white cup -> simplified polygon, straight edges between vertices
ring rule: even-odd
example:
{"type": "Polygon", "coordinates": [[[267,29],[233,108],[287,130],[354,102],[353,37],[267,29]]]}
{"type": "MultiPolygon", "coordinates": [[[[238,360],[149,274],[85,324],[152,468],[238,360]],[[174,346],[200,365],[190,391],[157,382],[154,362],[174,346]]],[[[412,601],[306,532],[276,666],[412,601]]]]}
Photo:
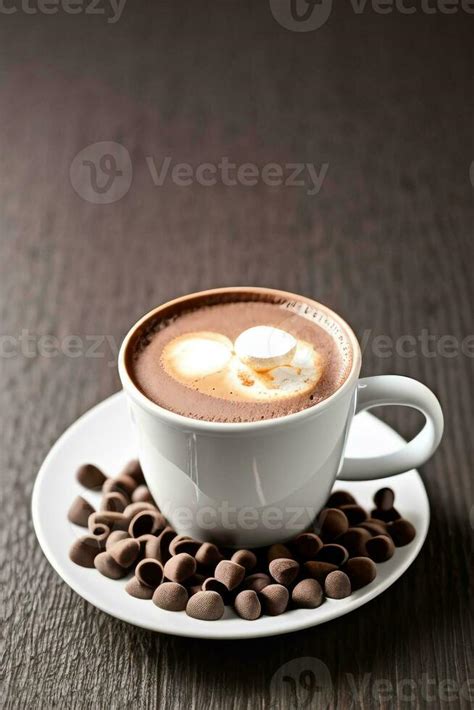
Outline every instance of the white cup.
{"type": "Polygon", "coordinates": [[[435,452],[443,433],[443,414],[437,398],[426,386],[413,379],[394,375],[377,376],[360,379],[361,353],[356,337],[348,325],[334,312],[310,299],[280,291],[254,288],[224,288],[184,297],[156,308],[135,324],[124,340],[119,355],[119,371],[138,436],[138,454],[149,489],[163,513],[178,533],[232,547],[257,547],[287,540],[309,527],[324,504],[336,479],[365,480],[395,475],[420,466],[435,452]],[[352,349],[352,365],[346,380],[331,396],[316,405],[280,418],[244,423],[220,423],[197,420],[171,412],[150,401],[137,387],[130,376],[126,355],[131,338],[145,321],[195,297],[243,292],[259,292],[306,303],[324,313],[344,330],[352,349]],[[368,458],[344,458],[345,445],[354,413],[374,407],[388,404],[412,407],[422,412],[427,420],[418,436],[394,453],[368,458]]]}

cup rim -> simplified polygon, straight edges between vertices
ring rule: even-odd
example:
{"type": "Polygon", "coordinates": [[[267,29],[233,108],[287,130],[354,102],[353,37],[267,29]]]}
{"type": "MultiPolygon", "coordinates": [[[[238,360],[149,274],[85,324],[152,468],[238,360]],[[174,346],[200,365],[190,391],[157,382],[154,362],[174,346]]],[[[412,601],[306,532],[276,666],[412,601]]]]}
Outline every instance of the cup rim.
{"type": "Polygon", "coordinates": [[[227,434],[274,429],[291,424],[318,414],[346,393],[358,379],[362,357],[359,343],[352,329],[345,320],[330,308],[311,298],[282,290],[263,287],[238,286],[216,288],[190,293],[168,301],[152,309],[144,315],[129,329],[122,342],[118,357],[118,370],[124,391],[140,406],[152,414],[158,416],[170,425],[181,428],[185,427],[203,432],[222,433],[227,434]],[[347,335],[352,348],[352,361],[351,368],[343,384],[330,396],[318,403],[297,412],[269,419],[246,422],[219,422],[196,419],[173,412],[153,402],[137,387],[128,371],[125,356],[130,340],[141,325],[164,309],[184,302],[195,297],[202,297],[241,292],[249,292],[274,295],[274,296],[306,301],[325,312],[338,323],[347,335]]]}

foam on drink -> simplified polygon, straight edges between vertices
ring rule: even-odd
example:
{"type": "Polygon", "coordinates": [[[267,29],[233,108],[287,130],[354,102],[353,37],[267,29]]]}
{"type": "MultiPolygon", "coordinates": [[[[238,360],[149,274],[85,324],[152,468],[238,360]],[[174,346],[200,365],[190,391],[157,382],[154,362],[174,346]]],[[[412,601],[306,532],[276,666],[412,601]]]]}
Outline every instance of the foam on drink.
{"type": "Polygon", "coordinates": [[[165,346],[161,358],[161,364],[171,377],[206,395],[233,401],[249,400],[256,402],[268,402],[301,394],[314,388],[321,376],[323,368],[322,359],[309,342],[299,341],[285,331],[267,326],[257,326],[242,332],[233,345],[229,338],[218,333],[207,332],[187,333],[173,339],[165,346]]]}

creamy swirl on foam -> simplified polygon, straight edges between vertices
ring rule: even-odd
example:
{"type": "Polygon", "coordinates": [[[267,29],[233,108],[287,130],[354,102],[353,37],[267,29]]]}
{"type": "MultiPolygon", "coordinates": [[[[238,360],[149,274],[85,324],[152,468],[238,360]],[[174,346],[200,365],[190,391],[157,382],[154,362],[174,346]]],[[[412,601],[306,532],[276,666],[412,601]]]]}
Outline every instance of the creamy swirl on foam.
{"type": "Polygon", "coordinates": [[[203,394],[232,401],[268,402],[300,395],[313,390],[323,374],[323,359],[309,342],[298,340],[285,331],[269,326],[256,326],[245,331],[233,342],[227,337],[219,333],[206,331],[185,333],[174,338],[166,344],[161,355],[161,363],[166,372],[175,380],[203,394]]]}

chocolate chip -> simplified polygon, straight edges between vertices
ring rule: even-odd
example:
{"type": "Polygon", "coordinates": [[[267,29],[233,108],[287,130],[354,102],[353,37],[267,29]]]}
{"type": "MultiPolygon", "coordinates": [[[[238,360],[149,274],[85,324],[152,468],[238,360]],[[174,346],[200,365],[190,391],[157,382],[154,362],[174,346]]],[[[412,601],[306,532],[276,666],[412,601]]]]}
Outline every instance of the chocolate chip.
{"type": "Polygon", "coordinates": [[[376,536],[386,534],[386,527],[384,522],[382,521],[370,518],[365,521],[357,526],[362,528],[368,531],[372,536],[376,536]]]}
{"type": "Polygon", "coordinates": [[[323,545],[323,543],[319,536],[314,533],[305,532],[298,535],[293,542],[293,547],[296,557],[302,561],[314,559],[316,555],[323,545]]]}
{"type": "Polygon", "coordinates": [[[379,563],[383,562],[391,558],[395,551],[395,546],[391,538],[386,534],[373,537],[367,541],[366,546],[367,552],[369,556],[374,562],[379,563]]]}
{"type": "Polygon", "coordinates": [[[193,618],[202,620],[211,621],[220,619],[224,613],[224,604],[221,597],[217,592],[211,591],[199,591],[190,598],[187,603],[186,610],[187,615],[193,618]]]}
{"type": "Polygon", "coordinates": [[[162,562],[159,552],[160,551],[160,547],[157,536],[148,533],[132,539],[136,539],[140,546],[140,556],[143,558],[155,559],[162,562]]]}
{"type": "Polygon", "coordinates": [[[131,596],[139,599],[146,600],[152,599],[154,591],[152,587],[142,584],[138,578],[134,577],[128,581],[125,587],[125,591],[131,596]]]}
{"type": "Polygon", "coordinates": [[[125,568],[129,568],[137,559],[140,552],[140,544],[136,539],[128,538],[117,542],[110,549],[110,555],[116,563],[125,568]]]}
{"type": "Polygon", "coordinates": [[[393,508],[395,496],[394,491],[390,488],[386,487],[380,489],[374,494],[373,499],[375,505],[377,509],[387,511],[393,508]]]}
{"type": "Polygon", "coordinates": [[[135,570],[135,574],[138,580],[143,584],[153,589],[154,589],[163,581],[163,566],[158,560],[145,558],[139,562],[135,570]]]}
{"type": "Polygon", "coordinates": [[[130,536],[137,538],[145,534],[152,534],[156,535],[166,527],[166,521],[162,514],[156,510],[143,510],[135,515],[130,522],[128,529],[130,536]]]}
{"type": "Polygon", "coordinates": [[[245,568],[240,564],[227,560],[221,560],[216,567],[214,573],[214,577],[225,585],[229,591],[230,591],[237,587],[242,581],[245,575],[245,568]]]}
{"type": "Polygon", "coordinates": [[[193,539],[192,537],[183,535],[176,535],[172,540],[169,546],[169,551],[172,555],[176,555],[182,553],[186,553],[194,557],[197,552],[201,546],[201,543],[193,539]]]}
{"type": "Polygon", "coordinates": [[[267,551],[267,559],[269,563],[275,559],[284,558],[293,559],[293,556],[288,547],[284,545],[280,544],[274,544],[269,547],[267,551]]]}
{"type": "Polygon", "coordinates": [[[269,566],[269,570],[270,574],[276,582],[285,586],[289,586],[295,579],[299,571],[299,564],[294,560],[281,558],[272,561],[269,566]]]}
{"type": "Polygon", "coordinates": [[[329,498],[326,504],[326,508],[338,508],[344,505],[356,504],[355,498],[348,492],[343,490],[339,490],[332,493],[329,498]]]}
{"type": "Polygon", "coordinates": [[[153,498],[147,486],[143,484],[141,484],[132,492],[131,497],[132,502],[149,502],[153,504],[154,502],[153,498]]]}
{"type": "Polygon", "coordinates": [[[252,591],[258,592],[270,584],[272,584],[272,580],[270,576],[264,573],[255,573],[250,575],[243,580],[242,587],[245,589],[254,590],[252,591]]]}
{"type": "Polygon", "coordinates": [[[316,561],[325,562],[339,566],[341,566],[349,558],[349,554],[346,548],[340,544],[330,543],[323,546],[316,556],[316,561]]]}
{"type": "Polygon", "coordinates": [[[118,478],[109,478],[103,483],[102,490],[104,494],[113,492],[117,492],[121,493],[129,498],[137,486],[135,479],[130,476],[122,473],[118,478]]]}
{"type": "Polygon", "coordinates": [[[391,537],[397,548],[408,544],[416,537],[416,529],[408,520],[401,518],[387,526],[387,531],[391,537]]]}
{"type": "Polygon", "coordinates": [[[221,597],[223,598],[224,604],[230,603],[230,593],[226,586],[220,581],[213,577],[208,577],[202,582],[201,587],[203,591],[214,591],[220,594],[221,597]]]}
{"type": "Polygon", "coordinates": [[[364,521],[368,518],[367,511],[360,506],[356,504],[350,504],[341,506],[340,510],[343,511],[347,518],[350,527],[355,526],[364,521]]]}
{"type": "Polygon", "coordinates": [[[350,527],[337,541],[346,548],[350,557],[367,556],[366,543],[371,537],[371,533],[367,530],[361,527],[350,527]]]}
{"type": "Polygon", "coordinates": [[[68,520],[77,525],[84,527],[88,526],[88,517],[95,512],[94,508],[81,496],[77,496],[73,502],[68,512],[68,520]]]}
{"type": "Polygon", "coordinates": [[[387,523],[392,522],[401,518],[400,513],[394,508],[390,508],[392,509],[386,510],[376,509],[372,510],[371,514],[372,518],[381,520],[387,523]]]}
{"type": "Polygon", "coordinates": [[[127,531],[117,530],[112,532],[111,532],[107,538],[106,543],[105,549],[110,552],[110,548],[118,542],[125,539],[129,538],[127,531]]]}
{"type": "Polygon", "coordinates": [[[351,583],[349,577],[343,572],[339,570],[330,573],[326,578],[324,587],[326,596],[335,599],[342,599],[351,595],[351,583]]]}
{"type": "Polygon", "coordinates": [[[330,542],[345,532],[349,526],[348,518],[343,511],[337,508],[327,508],[322,510],[318,517],[318,523],[320,531],[320,535],[324,542],[330,542]]]}
{"type": "Polygon", "coordinates": [[[164,582],[156,589],[153,595],[153,603],[160,608],[169,611],[185,611],[188,600],[188,592],[185,587],[178,583],[174,582],[164,582]]]}
{"type": "Polygon", "coordinates": [[[111,532],[115,530],[127,530],[129,520],[123,513],[108,511],[98,511],[89,516],[88,524],[89,530],[93,530],[94,526],[102,524],[108,526],[111,532]]]}
{"type": "Polygon", "coordinates": [[[127,498],[123,494],[116,492],[105,494],[101,501],[100,510],[103,511],[116,512],[123,513],[128,504],[127,498]]]}
{"type": "Polygon", "coordinates": [[[216,545],[212,543],[202,543],[198,550],[196,551],[195,556],[196,562],[204,567],[209,568],[214,568],[221,559],[222,561],[222,555],[216,545]]]}
{"type": "Polygon", "coordinates": [[[172,554],[169,551],[169,547],[172,540],[176,537],[177,533],[168,525],[157,537],[158,544],[158,548],[156,548],[155,555],[158,560],[163,564],[169,560],[172,554]]]}
{"type": "Polygon", "coordinates": [[[138,460],[135,459],[128,462],[122,471],[120,475],[126,475],[131,477],[139,484],[144,483],[144,477],[142,469],[140,464],[138,460]]]}
{"type": "Polygon", "coordinates": [[[96,524],[95,526],[91,526],[90,532],[91,534],[97,542],[101,550],[105,550],[107,540],[110,534],[110,530],[108,526],[103,524],[96,524]]]}
{"type": "Polygon", "coordinates": [[[259,592],[259,598],[265,613],[271,616],[275,616],[283,613],[287,609],[289,598],[289,594],[288,590],[285,586],[278,584],[270,584],[259,592]]]}
{"type": "Polygon", "coordinates": [[[308,578],[301,581],[295,586],[291,594],[291,598],[294,605],[299,608],[316,608],[320,606],[323,600],[323,591],[321,585],[316,579],[308,578]]]}
{"type": "Polygon", "coordinates": [[[109,552],[105,551],[97,555],[94,560],[94,565],[101,574],[111,579],[119,579],[123,577],[127,574],[127,571],[114,560],[109,552]]]}
{"type": "Polygon", "coordinates": [[[94,567],[94,558],[101,552],[102,548],[99,540],[90,535],[76,539],[70,548],[69,555],[70,559],[75,563],[83,567],[92,568],[94,567]]]}
{"type": "Polygon", "coordinates": [[[196,562],[194,558],[187,553],[180,553],[172,557],[164,564],[164,575],[169,580],[180,583],[190,578],[196,571],[196,562]]]}
{"type": "Polygon", "coordinates": [[[320,561],[306,561],[303,566],[303,574],[318,581],[323,586],[325,579],[329,573],[338,569],[337,565],[331,563],[320,561]]]}
{"type": "Polygon", "coordinates": [[[79,483],[86,488],[93,490],[97,490],[103,485],[107,478],[103,472],[96,466],[92,464],[84,464],[77,470],[76,477],[79,483]]]}
{"type": "Polygon", "coordinates": [[[251,572],[256,567],[257,563],[257,558],[254,552],[249,550],[243,549],[235,552],[231,557],[231,561],[236,563],[244,567],[247,574],[251,572]]]}
{"type": "Polygon", "coordinates": [[[352,588],[354,591],[367,585],[375,579],[377,572],[375,563],[369,557],[354,557],[347,561],[344,567],[344,571],[350,579],[352,588]]]}
{"type": "Polygon", "coordinates": [[[242,618],[248,620],[255,620],[259,618],[261,614],[261,604],[256,592],[251,590],[242,590],[236,597],[234,603],[234,608],[237,614],[242,618]]]}
{"type": "Polygon", "coordinates": [[[128,504],[124,510],[124,514],[131,520],[136,515],[140,512],[147,511],[151,511],[158,512],[158,509],[153,504],[149,502],[144,501],[142,502],[136,502],[128,504]]]}

